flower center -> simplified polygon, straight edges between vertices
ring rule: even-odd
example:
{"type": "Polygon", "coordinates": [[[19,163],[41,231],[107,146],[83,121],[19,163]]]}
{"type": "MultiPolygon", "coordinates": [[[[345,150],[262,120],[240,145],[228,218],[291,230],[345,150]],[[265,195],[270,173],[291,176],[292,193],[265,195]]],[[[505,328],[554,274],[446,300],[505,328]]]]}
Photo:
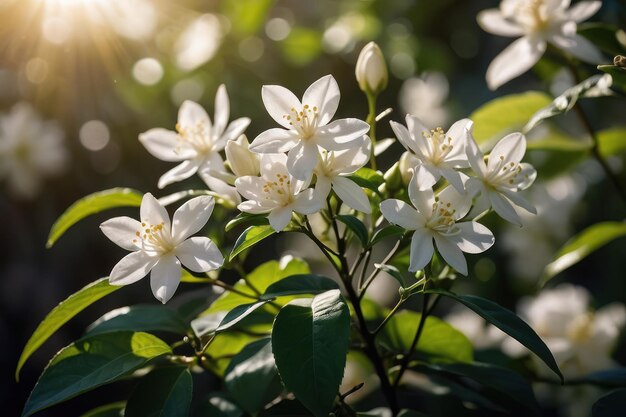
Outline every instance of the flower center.
{"type": "Polygon", "coordinates": [[[453,150],[452,137],[446,135],[442,128],[438,126],[438,128],[430,130],[430,132],[422,132],[423,137],[425,138],[427,143],[430,161],[436,166],[443,162],[448,154],[453,150]]]}
{"type": "Polygon", "coordinates": [[[587,341],[591,335],[593,320],[593,313],[588,313],[578,317],[568,326],[567,333],[568,338],[572,341],[576,343],[583,343],[587,341]]]}
{"type": "Polygon", "coordinates": [[[456,210],[452,207],[451,203],[445,203],[437,199],[433,205],[433,214],[426,224],[426,227],[442,235],[451,236],[458,234],[460,230],[456,225],[454,217],[456,210]]]}
{"type": "Polygon", "coordinates": [[[201,122],[197,122],[195,125],[184,128],[178,123],[176,125],[176,129],[178,133],[178,141],[174,151],[175,153],[179,153],[183,144],[189,144],[200,154],[207,154],[213,149],[213,141],[211,129],[201,122]]]}
{"type": "Polygon", "coordinates": [[[155,225],[152,225],[146,222],[141,223],[142,228],[135,233],[137,239],[133,239],[133,243],[138,243],[138,240],[141,240],[141,246],[144,251],[149,252],[154,252],[159,254],[163,254],[172,251],[174,248],[174,244],[172,243],[169,231],[165,227],[163,222],[155,225]]]}
{"type": "Polygon", "coordinates": [[[297,131],[302,139],[307,139],[313,136],[316,130],[319,118],[318,108],[315,106],[311,107],[306,103],[299,112],[296,108],[292,107],[290,113],[283,115],[283,118],[288,121],[289,125],[293,127],[293,129],[297,131]]]}
{"type": "MultiPolygon", "coordinates": [[[[484,180],[488,185],[495,187],[499,186],[517,190],[519,189],[520,185],[529,179],[528,174],[522,174],[522,168],[520,164],[512,161],[507,163],[504,162],[505,157],[501,155],[496,165],[493,170],[491,170],[484,180]]],[[[487,163],[489,158],[487,157],[487,163]]]]}
{"type": "Polygon", "coordinates": [[[543,31],[549,24],[549,18],[548,11],[544,0],[527,0],[525,1],[520,1],[516,9],[516,13],[512,18],[516,20],[520,24],[529,30],[535,32],[543,31]]]}
{"type": "Polygon", "coordinates": [[[293,195],[291,191],[291,181],[287,175],[276,173],[276,181],[266,181],[262,191],[266,194],[264,199],[280,203],[283,206],[287,206],[293,202],[293,195]]]}

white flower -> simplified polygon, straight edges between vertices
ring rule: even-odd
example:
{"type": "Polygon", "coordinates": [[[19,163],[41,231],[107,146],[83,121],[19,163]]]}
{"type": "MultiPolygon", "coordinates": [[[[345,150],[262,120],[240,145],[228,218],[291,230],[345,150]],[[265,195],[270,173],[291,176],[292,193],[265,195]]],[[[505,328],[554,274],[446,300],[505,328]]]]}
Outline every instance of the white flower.
{"type": "Polygon", "coordinates": [[[399,93],[399,99],[400,105],[403,111],[418,118],[427,125],[432,126],[440,126],[445,125],[448,121],[448,110],[445,106],[444,103],[448,96],[449,88],[448,81],[443,73],[435,72],[426,72],[420,77],[412,77],[404,81],[399,93]]]}
{"type": "Polygon", "coordinates": [[[293,177],[287,170],[287,156],[283,154],[263,154],[261,158],[260,177],[248,176],[238,178],[235,183],[238,192],[248,200],[239,204],[238,209],[244,212],[257,214],[264,213],[269,213],[268,219],[273,229],[281,232],[290,222],[293,211],[306,215],[316,213],[321,207],[321,200],[312,188],[305,189],[307,183],[293,177]]]}
{"type": "Polygon", "coordinates": [[[163,175],[159,180],[158,187],[162,188],[172,183],[180,181],[190,177],[197,172],[210,189],[234,202],[240,201],[237,192],[224,181],[219,173],[224,171],[224,162],[219,152],[223,150],[227,142],[240,136],[250,123],[250,119],[245,117],[234,120],[229,125],[229,100],[225,86],[221,85],[218,89],[215,100],[215,115],[213,123],[204,109],[197,103],[190,101],[184,101],[179,110],[176,132],[160,128],[153,128],[139,135],[139,140],[153,156],[165,161],[176,162],[184,161],[163,175]]]}
{"type": "Polygon", "coordinates": [[[208,237],[190,237],[204,226],[212,213],[214,202],[212,197],[204,196],[193,198],[177,209],[171,223],[166,209],[148,192],[143,198],[140,209],[140,221],[127,217],[119,217],[111,219],[101,224],[100,228],[107,237],[119,246],[132,252],[115,265],[109,277],[109,282],[113,285],[127,285],[136,282],[151,272],[150,282],[154,296],[164,304],[173,296],[180,281],[182,271],[181,264],[195,272],[206,272],[222,267],[223,257],[216,245],[208,237]]]}
{"type": "Polygon", "coordinates": [[[493,325],[487,322],[481,317],[466,308],[463,308],[452,312],[445,317],[445,321],[463,333],[470,341],[476,349],[486,349],[499,348],[505,338],[507,337],[505,333],[493,325]]]}
{"type": "Polygon", "coordinates": [[[495,89],[525,72],[538,62],[546,49],[548,42],[584,61],[595,63],[602,61],[602,55],[594,45],[583,37],[576,34],[578,22],[585,20],[595,14],[601,6],[601,1],[582,1],[569,8],[570,0],[502,0],[499,9],[487,9],[478,14],[477,20],[484,30],[497,35],[511,37],[521,36],[496,57],[489,66],[486,77],[489,88],[495,89]]]}
{"type": "Polygon", "coordinates": [[[353,173],[367,163],[370,156],[371,142],[367,136],[363,136],[358,144],[356,142],[351,149],[340,151],[323,152],[314,171],[316,175],[316,190],[320,199],[325,199],[330,192],[332,187],[339,198],[350,207],[365,213],[371,213],[371,209],[369,201],[363,189],[346,176],[353,173]]]}
{"type": "Polygon", "coordinates": [[[231,170],[237,177],[246,176],[255,176],[259,175],[260,169],[260,162],[259,155],[250,151],[249,148],[249,143],[245,135],[241,135],[237,139],[228,141],[225,148],[225,153],[231,170]]]}
{"type": "Polygon", "coordinates": [[[471,203],[469,199],[455,191],[453,187],[447,187],[435,197],[432,189],[420,189],[418,182],[418,177],[415,173],[408,188],[410,200],[417,210],[401,200],[391,199],[383,201],[380,205],[383,216],[390,222],[406,229],[414,231],[411,242],[409,271],[414,272],[425,267],[432,258],[434,252],[433,238],[439,252],[448,264],[463,275],[468,273],[467,264],[462,252],[471,253],[482,253],[494,244],[493,234],[484,226],[474,221],[456,222],[466,215],[469,210],[471,203]]]}
{"type": "Polygon", "coordinates": [[[0,116],[0,179],[6,178],[9,187],[16,195],[26,198],[33,198],[40,189],[44,177],[56,175],[63,170],[68,159],[68,154],[63,142],[63,133],[56,123],[42,120],[32,107],[26,103],[17,103],[8,114],[0,116]]]}
{"type": "Polygon", "coordinates": [[[286,129],[276,128],[270,129],[257,136],[250,146],[250,150],[259,153],[277,153],[288,152],[287,169],[295,178],[305,181],[309,179],[317,163],[319,156],[318,146],[329,151],[346,149],[352,147],[352,142],[367,133],[369,125],[363,121],[354,118],[342,119],[329,123],[337,109],[340,97],[340,92],[336,81],[330,74],[314,82],[305,92],[301,103],[293,93],[284,87],[275,85],[263,86],[262,97],[264,104],[271,117],[286,129]]]}
{"type": "Polygon", "coordinates": [[[495,145],[490,154],[485,164],[484,157],[477,144],[472,140],[468,141],[467,156],[471,166],[476,175],[468,180],[466,185],[469,192],[474,195],[478,195],[476,206],[483,210],[492,207],[497,214],[507,221],[522,226],[521,219],[514,209],[513,204],[522,208],[536,215],[536,210],[531,204],[518,194],[518,191],[527,189],[534,181],[537,174],[535,169],[530,164],[520,162],[526,151],[526,137],[520,133],[513,133],[506,136],[495,145]]]}
{"type": "Polygon", "coordinates": [[[464,184],[462,175],[454,169],[469,167],[465,151],[466,143],[469,141],[473,122],[468,119],[463,119],[454,123],[446,133],[440,128],[430,130],[424,126],[417,117],[407,114],[406,119],[407,127],[393,121],[389,122],[396,136],[404,147],[413,154],[419,162],[415,169],[421,189],[431,188],[442,176],[460,193],[464,193],[464,184]]]}
{"type": "Polygon", "coordinates": [[[360,89],[366,93],[377,94],[386,88],[388,80],[388,72],[383,53],[378,45],[374,42],[369,42],[361,51],[357,60],[355,69],[355,73],[360,89]]]}

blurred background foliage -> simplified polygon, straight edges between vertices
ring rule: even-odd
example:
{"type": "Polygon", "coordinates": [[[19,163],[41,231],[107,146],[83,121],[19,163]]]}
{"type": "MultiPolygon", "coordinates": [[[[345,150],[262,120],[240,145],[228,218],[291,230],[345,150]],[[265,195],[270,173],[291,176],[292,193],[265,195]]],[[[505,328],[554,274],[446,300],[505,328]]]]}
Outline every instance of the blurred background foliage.
{"type": "MultiPolygon", "coordinates": [[[[315,79],[332,72],[343,92],[338,116],[366,118],[367,105],[354,77],[354,66],[362,45],[374,39],[384,51],[391,74],[388,88],[379,98],[380,110],[394,108],[389,118],[402,122],[405,112],[419,113],[429,123],[447,126],[497,96],[531,90],[559,93],[568,82],[548,55],[533,71],[492,93],[487,89],[484,76],[488,63],[510,40],[489,35],[479,28],[474,17],[481,9],[498,6],[496,1],[428,0],[226,0],[220,1],[114,0],[3,0],[0,4],[0,112],[6,114],[17,102],[28,101],[45,119],[56,120],[63,129],[71,160],[61,175],[47,180],[36,198],[25,199],[3,186],[0,193],[0,327],[5,415],[17,415],[45,362],[54,352],[79,336],[87,324],[111,308],[141,301],[153,303],[145,281],[120,291],[119,297],[99,303],[59,332],[24,370],[20,385],[9,379],[21,349],[38,322],[56,303],[87,283],[107,274],[121,252],[98,231],[98,224],[110,214],[96,216],[80,223],[50,250],[44,249],[48,231],[58,215],[81,196],[117,185],[157,193],[156,180],[170,165],[151,157],[137,140],[138,134],[152,127],[174,128],[179,105],[186,99],[197,101],[212,113],[215,90],[223,82],[229,90],[232,117],[249,116],[253,121],[247,132],[250,139],[273,125],[261,102],[260,91],[262,84],[281,84],[299,94],[315,79]]],[[[479,293],[513,309],[520,296],[535,293],[542,268],[570,235],[597,221],[622,220],[626,209],[593,161],[581,164],[572,151],[531,151],[528,158],[538,166],[539,182],[573,169],[576,173],[530,196],[535,203],[546,207],[534,224],[522,229],[506,226],[493,216],[487,220],[499,243],[485,257],[473,257],[469,277],[456,285],[465,291],[479,293]]],[[[591,291],[599,305],[626,300],[623,260],[626,241],[614,242],[554,279],[582,284],[591,291]]],[[[605,97],[582,102],[597,129],[626,125],[624,97],[605,97]]],[[[626,7],[622,0],[604,0],[602,10],[590,20],[624,29],[626,7]]],[[[40,415],[78,415],[104,389],[40,415]]],[[[584,136],[574,117],[567,115],[554,121],[565,138],[584,136]]],[[[163,194],[189,188],[202,188],[199,178],[167,187],[163,194]]],[[[396,143],[379,167],[384,171],[399,157],[402,147],[396,143]]],[[[379,284],[382,300],[391,301],[396,293],[389,280],[379,284]]],[[[610,160],[624,182],[623,153],[610,160]]],[[[265,244],[259,256],[264,259],[275,257],[271,244],[265,244]]],[[[606,51],[607,64],[622,45],[613,42],[606,51]]],[[[386,120],[379,127],[379,138],[393,136],[386,120]]],[[[626,364],[625,343],[621,343],[616,358],[626,364]]],[[[596,73],[594,67],[584,67],[589,75],[596,73]]],[[[105,389],[114,393],[124,385],[105,389]]],[[[249,265],[259,264],[251,255],[249,265]]]]}

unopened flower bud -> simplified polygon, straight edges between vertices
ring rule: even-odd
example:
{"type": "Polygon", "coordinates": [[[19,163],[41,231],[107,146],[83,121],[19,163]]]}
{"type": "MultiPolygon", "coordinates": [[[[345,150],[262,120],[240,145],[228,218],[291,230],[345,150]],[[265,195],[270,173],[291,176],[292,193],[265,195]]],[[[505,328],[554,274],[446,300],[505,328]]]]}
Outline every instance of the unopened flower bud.
{"type": "Polygon", "coordinates": [[[374,42],[370,42],[362,49],[358,58],[355,71],[357,80],[359,84],[360,89],[366,93],[376,95],[386,88],[388,81],[388,73],[387,68],[383,54],[378,45],[374,42]]]}
{"type": "Polygon", "coordinates": [[[626,56],[620,55],[618,55],[614,57],[614,65],[620,67],[626,67],[626,56]]]}
{"type": "Polygon", "coordinates": [[[398,190],[403,187],[403,179],[399,167],[399,162],[395,162],[389,170],[386,171],[384,175],[385,182],[389,191],[394,191],[398,190]]]}
{"type": "Polygon", "coordinates": [[[398,165],[399,170],[402,177],[402,181],[406,186],[410,181],[414,171],[416,167],[420,162],[411,152],[405,151],[401,156],[398,165]]]}
{"type": "Polygon", "coordinates": [[[245,135],[241,135],[235,140],[231,140],[226,144],[225,151],[229,165],[232,171],[237,177],[246,176],[258,176],[260,172],[260,164],[258,154],[254,153],[249,150],[249,143],[245,135]]]}

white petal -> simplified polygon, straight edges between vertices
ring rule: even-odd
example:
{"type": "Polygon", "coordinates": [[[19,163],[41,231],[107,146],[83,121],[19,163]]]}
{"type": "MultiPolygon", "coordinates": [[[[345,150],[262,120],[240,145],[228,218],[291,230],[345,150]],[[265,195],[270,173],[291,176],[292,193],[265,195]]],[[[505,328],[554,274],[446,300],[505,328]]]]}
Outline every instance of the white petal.
{"type": "Polygon", "coordinates": [[[400,143],[409,151],[417,154],[420,150],[415,147],[414,141],[409,132],[407,128],[403,125],[394,121],[390,121],[391,127],[400,143]]]}
{"type": "Polygon", "coordinates": [[[519,175],[525,179],[520,183],[518,184],[519,190],[524,190],[530,187],[534,182],[537,176],[537,172],[531,164],[527,163],[521,163],[520,166],[522,169],[519,175]]]}
{"type": "Polygon", "coordinates": [[[273,128],[263,132],[256,137],[250,145],[249,150],[256,153],[278,153],[287,152],[299,143],[300,139],[296,132],[279,128],[273,128]]]}
{"type": "Polygon", "coordinates": [[[215,171],[208,170],[200,170],[199,175],[203,181],[204,181],[208,188],[216,193],[221,197],[226,200],[230,201],[232,204],[236,205],[240,203],[241,199],[235,187],[230,186],[230,185],[221,179],[215,176],[215,171]]]}
{"type": "Polygon", "coordinates": [[[465,186],[462,177],[461,173],[453,169],[441,168],[439,170],[442,176],[460,193],[465,193],[465,186]]]}
{"type": "Polygon", "coordinates": [[[472,169],[479,177],[484,178],[487,173],[487,167],[484,161],[484,155],[480,150],[477,144],[472,137],[466,144],[466,152],[470,166],[472,169]]]}
{"type": "Polygon", "coordinates": [[[275,207],[268,207],[260,204],[258,201],[249,200],[241,203],[237,206],[238,210],[248,213],[255,214],[264,214],[269,212],[275,207]]]}
{"type": "Polygon", "coordinates": [[[172,227],[172,237],[175,243],[181,242],[202,229],[209,219],[214,207],[214,199],[210,196],[200,196],[191,199],[186,202],[176,210],[173,216],[172,227]]]}
{"type": "Polygon", "coordinates": [[[319,153],[317,145],[309,141],[302,141],[288,152],[287,169],[292,176],[302,181],[306,181],[310,179],[313,171],[318,161],[319,153]]]}
{"type": "Polygon", "coordinates": [[[223,264],[224,260],[223,256],[213,241],[206,237],[197,236],[186,240],[176,247],[175,253],[184,266],[195,272],[201,273],[206,272],[220,268],[223,264]]]}
{"type": "Polygon", "coordinates": [[[286,163],[287,165],[287,155],[280,153],[274,154],[260,154],[260,173],[263,178],[272,178],[276,176],[276,174],[286,174],[287,172],[286,163]]]}
{"type": "Polygon", "coordinates": [[[369,201],[363,189],[351,180],[344,177],[338,176],[333,179],[333,187],[338,197],[351,208],[367,214],[371,213],[371,209],[369,201]]]}
{"type": "Polygon", "coordinates": [[[577,58],[593,64],[597,64],[603,61],[604,59],[599,49],[595,45],[585,38],[579,35],[575,34],[567,37],[561,36],[554,36],[549,40],[560,48],[566,51],[577,58]]]}
{"type": "Polygon", "coordinates": [[[413,177],[416,189],[421,191],[431,189],[437,182],[441,176],[441,171],[429,164],[422,163],[416,167],[413,177]]]}
{"type": "Polygon", "coordinates": [[[420,189],[418,181],[418,177],[416,173],[414,173],[409,183],[408,190],[409,198],[420,214],[426,218],[430,218],[432,216],[433,206],[435,202],[435,197],[432,188],[420,189]]]}
{"type": "Polygon", "coordinates": [[[178,165],[172,169],[168,171],[160,177],[158,183],[158,187],[161,189],[168,185],[176,182],[181,181],[190,177],[196,173],[201,163],[201,159],[197,158],[191,160],[187,160],[178,165]]]}
{"type": "Polygon", "coordinates": [[[437,195],[438,199],[441,203],[445,205],[450,204],[450,208],[455,210],[454,219],[457,220],[464,217],[470,209],[472,204],[472,199],[471,195],[467,194],[462,194],[457,191],[454,187],[448,186],[437,195]]]}
{"type": "Polygon", "coordinates": [[[473,128],[473,122],[469,119],[465,118],[458,121],[453,124],[446,133],[446,136],[451,137],[452,150],[446,157],[446,162],[450,163],[450,161],[457,161],[455,167],[460,167],[465,168],[469,166],[467,159],[466,151],[467,143],[472,139],[471,132],[473,128]]]}
{"type": "Polygon", "coordinates": [[[303,95],[302,104],[307,105],[312,108],[317,106],[320,119],[317,126],[322,126],[328,123],[332,118],[337,110],[340,98],[340,92],[336,81],[332,75],[327,75],[319,79],[309,86],[303,95]]]}
{"type": "Polygon", "coordinates": [[[462,231],[457,235],[449,237],[450,239],[455,242],[461,251],[474,254],[484,252],[492,246],[495,240],[491,231],[487,227],[477,222],[472,221],[468,222],[457,223],[456,226],[462,231]]]}
{"type": "Polygon", "coordinates": [[[602,1],[582,1],[577,3],[568,10],[566,12],[566,16],[570,19],[576,22],[580,22],[585,20],[594,15],[601,7],[602,1]]]}
{"type": "Polygon", "coordinates": [[[493,171],[511,163],[518,164],[522,159],[526,150],[526,140],[524,135],[516,132],[506,136],[495,145],[490,153],[487,166],[488,166],[489,171],[493,171]]]}
{"type": "Polygon", "coordinates": [[[268,112],[273,119],[282,126],[288,129],[292,129],[289,123],[285,116],[293,115],[294,111],[301,111],[302,105],[296,96],[289,90],[281,86],[273,85],[264,85],[262,88],[262,100],[268,112]]]}
{"type": "Polygon", "coordinates": [[[147,275],[160,258],[156,257],[152,257],[140,250],[130,253],[120,260],[114,267],[109,277],[109,281],[111,285],[126,285],[134,283],[147,275]]]}
{"type": "Polygon", "coordinates": [[[515,41],[504,50],[492,61],[487,70],[486,77],[489,88],[494,90],[514,78],[522,74],[531,68],[534,64],[538,62],[546,49],[546,45],[545,41],[538,39],[532,39],[528,37],[523,37],[515,41]]]}
{"type": "Polygon", "coordinates": [[[421,227],[425,224],[424,218],[412,207],[408,204],[400,200],[394,199],[388,199],[380,203],[380,208],[383,215],[390,223],[395,224],[408,230],[415,230],[421,227]]]}
{"type": "Polygon", "coordinates": [[[261,198],[266,181],[259,177],[253,176],[246,176],[238,178],[235,182],[235,186],[237,190],[241,195],[247,199],[253,200],[257,200],[261,198]]]}
{"type": "Polygon", "coordinates": [[[530,213],[537,214],[537,211],[535,207],[517,192],[503,191],[503,193],[506,197],[508,199],[515,205],[524,209],[530,213]]]}
{"type": "Polygon", "coordinates": [[[193,147],[188,146],[186,142],[180,140],[178,133],[168,130],[160,128],[153,128],[139,135],[139,140],[152,156],[164,161],[175,162],[193,158],[197,156],[197,152],[193,147]]]}
{"type": "Polygon", "coordinates": [[[214,116],[214,126],[213,126],[215,137],[223,136],[222,135],[228,123],[230,107],[229,98],[224,83],[218,87],[215,99],[214,116]]]}
{"type": "Polygon", "coordinates": [[[433,241],[433,237],[429,230],[420,228],[420,229],[415,230],[411,240],[410,253],[410,261],[409,272],[415,272],[424,268],[432,258],[434,252],[433,241]]]}
{"type": "Polygon", "coordinates": [[[524,33],[523,29],[519,26],[505,19],[499,9],[489,9],[479,12],[477,20],[482,29],[490,33],[497,35],[515,37],[522,36],[524,33]]]}
{"type": "Polygon", "coordinates": [[[321,199],[325,200],[329,194],[331,190],[332,186],[331,180],[327,177],[320,175],[316,175],[316,179],[315,190],[319,197],[321,199]]]}
{"type": "Polygon", "coordinates": [[[156,225],[163,224],[168,231],[171,230],[171,224],[169,216],[166,210],[151,193],[147,193],[143,196],[140,208],[140,220],[150,225],[156,225]]]}
{"type": "Polygon", "coordinates": [[[446,262],[450,266],[463,275],[467,276],[468,272],[467,264],[463,253],[459,247],[447,237],[435,232],[434,237],[437,248],[439,252],[446,262]]]}
{"type": "Polygon", "coordinates": [[[204,125],[206,130],[210,131],[212,127],[211,121],[208,115],[202,106],[192,101],[187,100],[184,101],[179,110],[178,117],[178,123],[183,130],[194,128],[199,125],[204,125]]]}
{"type": "Polygon", "coordinates": [[[431,154],[430,148],[428,145],[428,141],[424,138],[424,133],[430,133],[430,129],[426,126],[423,123],[420,119],[413,115],[407,114],[405,119],[407,124],[407,128],[412,138],[412,148],[415,154],[420,158],[424,159],[431,154]]]}
{"type": "Polygon", "coordinates": [[[294,201],[291,205],[291,209],[299,213],[307,215],[313,214],[319,211],[322,207],[325,201],[322,197],[320,193],[313,189],[307,189],[297,194],[294,201]]]}
{"type": "Polygon", "coordinates": [[[521,227],[523,223],[508,199],[497,192],[486,190],[492,207],[497,214],[504,219],[508,221],[521,227]]]}
{"type": "Polygon", "coordinates": [[[136,233],[142,230],[140,222],[129,217],[116,217],[101,223],[100,228],[105,235],[112,241],[119,246],[130,251],[135,251],[141,248],[141,237],[137,237],[136,233]]]}
{"type": "Polygon", "coordinates": [[[272,228],[277,232],[281,231],[291,222],[292,211],[290,207],[280,207],[271,211],[268,217],[269,222],[272,228]]]}
{"type": "Polygon", "coordinates": [[[365,165],[369,160],[371,153],[371,141],[368,136],[362,136],[358,141],[354,141],[354,144],[349,149],[341,151],[336,151],[334,154],[334,162],[331,168],[335,174],[349,174],[354,172],[365,165]]]}
{"type": "Polygon", "coordinates": [[[150,280],[151,287],[153,294],[158,300],[164,304],[173,296],[180,282],[182,271],[182,269],[179,261],[173,253],[160,258],[159,261],[152,270],[150,280]]]}
{"type": "Polygon", "coordinates": [[[242,117],[235,120],[230,123],[223,134],[222,137],[228,140],[236,140],[245,130],[249,125],[252,120],[246,117],[242,117]]]}
{"type": "Polygon", "coordinates": [[[334,121],[318,129],[313,137],[308,140],[314,141],[320,146],[330,151],[347,149],[353,146],[354,142],[358,140],[369,131],[370,125],[361,120],[353,118],[347,118],[334,121]]]}

